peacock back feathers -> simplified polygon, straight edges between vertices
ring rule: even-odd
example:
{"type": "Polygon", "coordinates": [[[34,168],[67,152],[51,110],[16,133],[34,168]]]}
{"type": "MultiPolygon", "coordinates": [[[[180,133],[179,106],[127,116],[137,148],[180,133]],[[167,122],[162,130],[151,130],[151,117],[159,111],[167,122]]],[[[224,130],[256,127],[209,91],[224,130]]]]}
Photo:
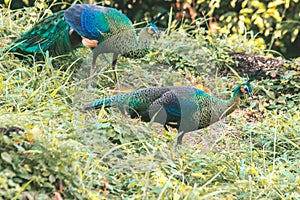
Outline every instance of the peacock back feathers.
{"type": "Polygon", "coordinates": [[[67,9],[64,14],[67,22],[75,31],[79,33],[79,35],[83,36],[91,40],[97,40],[101,42],[108,38],[109,36],[117,34],[123,31],[128,29],[133,30],[132,23],[129,18],[119,11],[113,8],[106,7],[89,4],[90,5],[84,4],[78,4],[67,9]]]}

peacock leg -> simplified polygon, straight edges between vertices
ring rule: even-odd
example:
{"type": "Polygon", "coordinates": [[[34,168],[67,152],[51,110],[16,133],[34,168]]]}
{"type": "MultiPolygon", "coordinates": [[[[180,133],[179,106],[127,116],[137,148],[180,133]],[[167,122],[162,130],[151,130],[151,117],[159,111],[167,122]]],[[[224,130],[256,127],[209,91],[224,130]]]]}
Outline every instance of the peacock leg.
{"type": "Polygon", "coordinates": [[[177,145],[181,145],[182,144],[182,140],[185,133],[185,132],[180,131],[180,133],[178,130],[179,135],[180,134],[177,138],[177,145]]]}
{"type": "Polygon", "coordinates": [[[165,125],[162,127],[166,128],[164,129],[169,132],[169,130],[167,126],[167,124],[163,124],[165,125]]]}
{"type": "Polygon", "coordinates": [[[115,80],[117,85],[118,90],[120,90],[120,87],[117,73],[116,66],[118,55],[119,54],[115,53],[113,54],[112,67],[112,68],[114,71],[115,80]]]}
{"type": "Polygon", "coordinates": [[[92,54],[93,55],[92,62],[92,66],[90,72],[90,78],[93,76],[96,68],[96,61],[99,54],[97,54],[94,50],[96,49],[93,49],[92,54]]]}
{"type": "Polygon", "coordinates": [[[90,71],[90,75],[88,79],[90,80],[88,81],[89,87],[93,86],[92,85],[92,81],[95,71],[96,67],[96,63],[97,57],[99,55],[94,54],[94,53],[93,51],[92,65],[90,71]]]}

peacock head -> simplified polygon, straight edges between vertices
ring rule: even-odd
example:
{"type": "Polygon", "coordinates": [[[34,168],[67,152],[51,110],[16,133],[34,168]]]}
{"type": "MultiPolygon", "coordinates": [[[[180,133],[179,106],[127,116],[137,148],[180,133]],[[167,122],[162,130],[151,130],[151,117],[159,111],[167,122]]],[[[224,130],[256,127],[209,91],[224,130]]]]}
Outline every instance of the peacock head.
{"type": "Polygon", "coordinates": [[[158,16],[153,19],[149,24],[148,23],[146,27],[147,29],[147,33],[151,36],[152,36],[156,39],[158,39],[160,37],[160,33],[158,29],[158,28],[155,23],[159,20],[165,15],[169,12],[165,11],[163,12],[158,16]]]}
{"type": "Polygon", "coordinates": [[[158,39],[160,37],[160,33],[157,26],[153,23],[149,23],[146,27],[147,31],[148,34],[156,39],[158,39]]]}
{"type": "Polygon", "coordinates": [[[139,34],[139,47],[140,49],[149,48],[150,44],[152,43],[154,39],[158,39],[160,36],[160,34],[158,28],[155,24],[151,23],[150,23],[142,29],[139,34]]]}
{"type": "Polygon", "coordinates": [[[167,11],[164,12],[160,14],[160,15],[156,17],[141,30],[139,34],[139,48],[145,48],[149,47],[150,43],[154,40],[152,39],[158,39],[160,36],[160,32],[158,29],[158,28],[155,23],[159,20],[166,14],[167,14],[167,11]]]}
{"type": "Polygon", "coordinates": [[[253,98],[252,89],[251,85],[250,84],[251,80],[248,80],[248,81],[237,86],[234,91],[235,92],[242,94],[247,94],[252,98],[253,98]]]}

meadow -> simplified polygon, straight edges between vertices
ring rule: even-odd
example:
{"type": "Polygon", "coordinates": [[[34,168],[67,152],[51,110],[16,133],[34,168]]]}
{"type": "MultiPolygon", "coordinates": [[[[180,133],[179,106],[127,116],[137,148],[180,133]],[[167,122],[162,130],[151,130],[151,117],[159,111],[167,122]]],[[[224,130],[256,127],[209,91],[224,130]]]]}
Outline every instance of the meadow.
{"type": "Polygon", "coordinates": [[[208,91],[214,96],[225,99],[230,97],[235,86],[247,80],[250,75],[246,73],[240,75],[235,69],[236,63],[229,54],[234,51],[267,57],[281,57],[275,52],[268,51],[263,41],[250,32],[244,35],[224,35],[210,34],[205,28],[205,19],[200,19],[193,25],[183,24],[178,28],[172,28],[172,23],[167,27],[162,27],[162,36],[152,44],[153,50],[143,58],[137,59],[119,58],[117,65],[121,90],[117,92],[110,63],[112,55],[106,54],[98,57],[97,70],[91,80],[89,76],[92,55],[89,48],[81,48],[67,55],[52,57],[46,52],[42,61],[32,56],[22,60],[12,53],[4,51],[6,46],[39,19],[51,14],[46,12],[40,13],[36,7],[12,11],[6,8],[1,8],[0,23],[0,114],[1,127],[7,128],[13,126],[23,128],[23,132],[0,135],[0,199],[176,199],[300,199],[300,99],[299,60],[290,60],[289,66],[283,66],[279,69],[270,67],[263,77],[258,78],[252,82],[254,99],[243,98],[238,109],[223,120],[207,128],[186,134],[182,146],[176,146],[177,130],[165,131],[160,124],[142,122],[138,119],[132,119],[115,109],[82,112],[82,106],[94,100],[111,96],[119,92],[123,93],[146,87],[176,85],[193,85],[208,91]],[[92,79],[93,87],[88,86],[92,79]]]}

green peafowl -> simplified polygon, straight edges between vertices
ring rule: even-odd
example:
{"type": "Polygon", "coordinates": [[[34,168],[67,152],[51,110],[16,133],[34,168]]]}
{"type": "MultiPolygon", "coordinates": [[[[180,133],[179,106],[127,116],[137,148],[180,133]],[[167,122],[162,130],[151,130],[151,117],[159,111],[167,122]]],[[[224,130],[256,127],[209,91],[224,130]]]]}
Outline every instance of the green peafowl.
{"type": "Polygon", "coordinates": [[[18,39],[9,45],[10,51],[17,52],[23,54],[40,54],[48,50],[51,56],[56,56],[71,52],[82,44],[85,46],[92,48],[93,59],[92,60],[92,66],[90,74],[92,75],[95,69],[97,56],[103,53],[113,53],[112,67],[114,71],[117,82],[117,76],[115,68],[118,56],[120,55],[131,58],[139,58],[144,56],[149,50],[150,42],[155,38],[159,37],[158,27],[154,23],[163,16],[166,12],[156,18],[140,31],[138,39],[132,23],[128,17],[119,11],[113,8],[93,5],[91,4],[77,4],[63,11],[60,11],[40,21],[18,39]]]}
{"type": "Polygon", "coordinates": [[[227,100],[222,100],[214,97],[205,92],[194,87],[188,86],[151,87],[151,88],[142,89],[125,94],[116,95],[109,98],[98,100],[86,105],[84,108],[85,111],[95,109],[99,109],[103,107],[118,107],[122,113],[129,113],[132,119],[140,117],[142,121],[148,122],[152,120],[159,123],[163,124],[165,129],[168,130],[167,125],[173,128],[176,128],[181,135],[177,138],[177,144],[182,144],[182,139],[185,133],[199,129],[205,128],[232,113],[238,106],[241,94],[248,94],[252,99],[252,90],[250,80],[237,86],[234,90],[233,96],[227,100]]]}

